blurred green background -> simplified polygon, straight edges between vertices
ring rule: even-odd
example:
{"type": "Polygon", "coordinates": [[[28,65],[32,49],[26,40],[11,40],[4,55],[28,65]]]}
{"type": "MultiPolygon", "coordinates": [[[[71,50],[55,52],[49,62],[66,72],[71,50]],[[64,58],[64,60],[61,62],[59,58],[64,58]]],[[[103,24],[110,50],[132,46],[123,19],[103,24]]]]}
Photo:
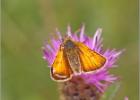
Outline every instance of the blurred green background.
{"type": "Polygon", "coordinates": [[[126,50],[120,58],[117,63],[119,66],[118,68],[111,70],[111,73],[115,74],[121,77],[121,87],[115,96],[113,100],[123,100],[124,96],[128,96],[132,100],[138,100],[138,0],[2,0],[2,67],[2,93],[4,100],[58,100],[58,96],[57,83],[51,80],[49,74],[49,68],[47,68],[47,64],[42,58],[43,54],[41,48],[44,44],[44,41],[48,40],[54,33],[56,26],[60,31],[64,33],[68,24],[70,24],[74,32],[80,27],[83,22],[86,26],[86,33],[91,36],[92,36],[98,27],[103,28],[103,32],[104,44],[105,48],[109,48],[126,49],[126,50]]]}

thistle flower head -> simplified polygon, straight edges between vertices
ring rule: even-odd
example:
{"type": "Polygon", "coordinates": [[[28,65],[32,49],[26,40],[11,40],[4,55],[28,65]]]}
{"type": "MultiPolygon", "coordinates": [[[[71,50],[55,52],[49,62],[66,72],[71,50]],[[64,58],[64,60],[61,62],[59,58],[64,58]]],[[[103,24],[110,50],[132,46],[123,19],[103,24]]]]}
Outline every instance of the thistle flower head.
{"type": "MultiPolygon", "coordinates": [[[[75,33],[72,33],[71,30],[70,26],[68,26],[66,35],[70,37],[75,41],[77,41],[83,43],[87,46],[92,50],[93,50],[102,55],[106,58],[106,62],[103,67],[92,73],[85,74],[83,73],[77,76],[73,76],[73,78],[69,81],[68,82],[72,82],[76,83],[75,80],[79,80],[79,82],[80,84],[83,83],[89,86],[86,87],[90,87],[93,86],[96,88],[89,90],[91,91],[95,89],[99,91],[100,92],[104,92],[108,86],[116,80],[117,80],[117,77],[109,73],[109,69],[116,67],[116,62],[118,58],[122,52],[115,49],[111,49],[103,50],[103,46],[102,41],[103,43],[103,38],[101,37],[102,29],[100,28],[98,28],[93,37],[90,37],[85,34],[85,27],[83,26],[81,27],[79,32],[75,33]],[[80,81],[82,80],[82,82],[80,81]]],[[[62,36],[60,32],[58,31],[56,31],[56,34],[58,38],[52,38],[51,40],[51,44],[48,44],[46,43],[43,49],[44,53],[44,54],[43,58],[47,61],[49,66],[51,66],[53,62],[54,61],[59,48],[63,41],[62,40],[62,36]]],[[[91,100],[89,99],[83,99],[86,100],[91,100]]],[[[68,83],[66,82],[65,82],[66,85],[68,83]]],[[[77,99],[72,99],[75,100],[79,100],[77,99]]],[[[67,90],[68,92],[68,89],[67,90]]]]}

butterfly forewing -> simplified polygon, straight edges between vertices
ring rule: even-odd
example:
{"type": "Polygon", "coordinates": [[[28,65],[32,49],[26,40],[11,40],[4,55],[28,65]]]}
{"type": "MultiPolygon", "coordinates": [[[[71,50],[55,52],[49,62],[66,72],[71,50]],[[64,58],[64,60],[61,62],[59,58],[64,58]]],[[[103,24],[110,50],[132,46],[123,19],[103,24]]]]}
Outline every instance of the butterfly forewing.
{"type": "Polygon", "coordinates": [[[56,80],[66,80],[70,78],[71,78],[72,71],[67,59],[65,55],[64,56],[64,51],[62,47],[61,46],[54,61],[51,68],[51,74],[53,79],[56,80]]]}
{"type": "Polygon", "coordinates": [[[93,71],[100,68],[104,65],[106,61],[105,57],[104,57],[96,52],[90,49],[85,45],[83,43],[77,42],[76,44],[79,50],[78,51],[80,59],[80,60],[82,71],[87,72],[93,71]]]}

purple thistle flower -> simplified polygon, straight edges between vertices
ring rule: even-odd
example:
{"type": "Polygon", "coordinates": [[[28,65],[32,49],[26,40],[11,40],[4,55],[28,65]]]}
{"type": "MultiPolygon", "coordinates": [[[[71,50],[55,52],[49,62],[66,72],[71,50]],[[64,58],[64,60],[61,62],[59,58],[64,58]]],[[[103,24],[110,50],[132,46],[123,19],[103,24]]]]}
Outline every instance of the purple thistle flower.
{"type": "MultiPolygon", "coordinates": [[[[122,52],[122,50],[118,51],[115,49],[111,49],[103,50],[103,46],[102,41],[103,43],[103,38],[101,37],[102,29],[100,28],[98,28],[93,37],[86,36],[84,31],[85,29],[84,24],[78,33],[72,33],[71,30],[70,26],[68,26],[67,31],[67,36],[69,36],[75,41],[81,42],[85,44],[87,46],[92,50],[93,50],[102,55],[106,58],[106,62],[103,67],[95,71],[94,73],[86,74],[83,73],[83,74],[77,76],[73,76],[73,78],[69,81],[64,83],[65,85],[69,83],[71,85],[70,83],[73,82],[72,84],[76,83],[75,80],[79,80],[80,85],[81,84],[81,80],[84,81],[84,84],[89,85],[87,84],[94,86],[94,87],[93,91],[96,87],[97,92],[103,93],[110,84],[117,80],[117,77],[109,73],[109,69],[116,67],[116,62],[118,58],[122,52]]],[[[47,44],[47,42],[43,48],[44,54],[43,58],[47,61],[49,66],[51,66],[54,60],[60,45],[62,42],[62,37],[60,32],[58,31],[56,31],[57,37],[59,38],[52,38],[51,40],[51,44],[47,44]]],[[[63,90],[65,93],[69,91],[69,89],[65,90],[63,87],[63,90]]],[[[90,100],[88,97],[87,99],[83,99],[86,100],[90,100]]],[[[73,100],[80,100],[78,99],[72,99],[73,100]]],[[[68,86],[72,88],[74,87],[68,86]]],[[[68,99],[68,100],[72,100],[70,99],[68,99]]],[[[67,86],[62,86],[65,87],[67,86]]]]}
{"type": "Polygon", "coordinates": [[[127,96],[126,96],[124,100],[129,100],[127,96]]]}

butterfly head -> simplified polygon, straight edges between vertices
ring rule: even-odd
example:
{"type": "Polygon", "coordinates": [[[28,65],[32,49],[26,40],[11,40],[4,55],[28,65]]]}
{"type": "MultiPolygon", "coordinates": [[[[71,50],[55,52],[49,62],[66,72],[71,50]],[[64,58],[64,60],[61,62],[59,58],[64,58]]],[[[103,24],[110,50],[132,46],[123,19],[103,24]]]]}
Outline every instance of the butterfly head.
{"type": "Polygon", "coordinates": [[[75,48],[75,45],[73,41],[70,37],[65,37],[67,38],[63,39],[63,47],[66,49],[71,49],[75,48]]]}

